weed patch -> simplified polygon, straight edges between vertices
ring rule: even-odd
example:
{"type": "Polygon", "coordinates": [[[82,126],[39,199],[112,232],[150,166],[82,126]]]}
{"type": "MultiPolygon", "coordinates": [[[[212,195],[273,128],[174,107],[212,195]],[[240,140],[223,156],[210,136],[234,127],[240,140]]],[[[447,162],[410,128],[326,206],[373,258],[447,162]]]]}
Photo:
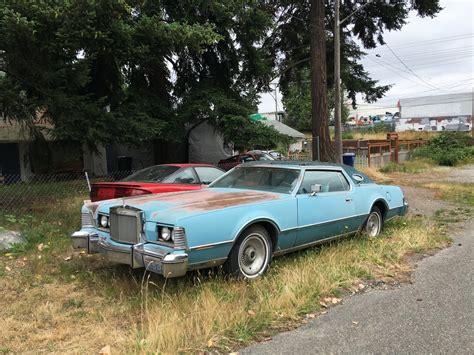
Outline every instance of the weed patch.
{"type": "Polygon", "coordinates": [[[400,163],[391,162],[378,170],[383,173],[388,173],[399,172],[406,173],[415,174],[432,170],[435,164],[435,162],[430,159],[422,158],[408,160],[407,161],[400,163]]]}
{"type": "Polygon", "coordinates": [[[473,184],[449,183],[440,182],[438,183],[428,183],[421,186],[435,190],[438,197],[443,199],[449,201],[462,205],[473,207],[474,205],[474,191],[473,184]]]}
{"type": "Polygon", "coordinates": [[[455,166],[459,164],[468,162],[474,158],[474,139],[468,135],[463,133],[451,132],[445,132],[429,140],[426,146],[419,148],[414,151],[414,156],[432,159],[440,165],[447,166],[455,166]]]}

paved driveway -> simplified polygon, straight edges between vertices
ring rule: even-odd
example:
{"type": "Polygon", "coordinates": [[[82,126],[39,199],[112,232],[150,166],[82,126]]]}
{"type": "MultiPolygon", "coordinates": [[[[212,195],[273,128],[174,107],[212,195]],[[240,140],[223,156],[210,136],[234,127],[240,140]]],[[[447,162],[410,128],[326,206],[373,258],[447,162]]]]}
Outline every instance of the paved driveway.
{"type": "Polygon", "coordinates": [[[328,313],[321,316],[298,329],[275,336],[271,341],[255,345],[240,351],[248,354],[277,353],[293,354],[324,353],[401,353],[474,354],[474,221],[469,221],[457,235],[451,247],[421,261],[415,271],[413,284],[405,285],[398,289],[375,291],[357,295],[344,300],[344,304],[330,309],[328,313]]]}

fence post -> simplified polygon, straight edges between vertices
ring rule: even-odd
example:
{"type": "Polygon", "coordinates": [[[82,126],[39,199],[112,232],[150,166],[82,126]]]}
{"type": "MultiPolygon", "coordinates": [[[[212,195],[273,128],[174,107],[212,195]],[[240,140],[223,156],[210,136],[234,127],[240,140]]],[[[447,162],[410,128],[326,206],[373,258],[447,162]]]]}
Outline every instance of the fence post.
{"type": "Polygon", "coordinates": [[[368,153],[367,151],[368,166],[370,169],[371,165],[371,151],[370,153],[371,148],[371,144],[369,143],[367,143],[367,147],[368,153]]]}

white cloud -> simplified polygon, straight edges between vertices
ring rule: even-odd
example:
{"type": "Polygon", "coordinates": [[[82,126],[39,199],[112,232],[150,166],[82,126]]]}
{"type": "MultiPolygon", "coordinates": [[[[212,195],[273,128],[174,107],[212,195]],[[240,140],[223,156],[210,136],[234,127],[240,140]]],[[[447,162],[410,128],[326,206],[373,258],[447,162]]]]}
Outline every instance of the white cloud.
{"type": "MultiPolygon", "coordinates": [[[[399,31],[385,33],[384,38],[395,54],[386,46],[367,51],[369,55],[362,62],[373,78],[379,80],[380,84],[393,84],[393,86],[383,99],[379,100],[378,104],[395,104],[399,98],[471,91],[474,83],[474,13],[474,2],[470,0],[441,0],[442,11],[434,18],[421,18],[412,12],[406,25],[399,31]]],[[[267,94],[262,94],[259,111],[273,111],[275,104],[273,98],[267,94]]]]}

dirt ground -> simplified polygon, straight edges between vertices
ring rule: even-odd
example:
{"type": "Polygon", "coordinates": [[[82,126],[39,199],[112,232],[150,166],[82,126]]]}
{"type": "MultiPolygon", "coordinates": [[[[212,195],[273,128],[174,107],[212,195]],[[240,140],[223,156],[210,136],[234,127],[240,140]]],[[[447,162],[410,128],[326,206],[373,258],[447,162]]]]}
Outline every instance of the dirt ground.
{"type": "Polygon", "coordinates": [[[401,187],[409,204],[411,214],[422,215],[428,217],[432,217],[437,210],[442,209],[450,209],[451,204],[436,197],[436,190],[421,187],[419,186],[428,183],[439,182],[473,184],[474,189],[474,164],[456,168],[444,167],[438,167],[433,171],[415,174],[401,173],[394,173],[390,174],[391,183],[401,187]]]}

